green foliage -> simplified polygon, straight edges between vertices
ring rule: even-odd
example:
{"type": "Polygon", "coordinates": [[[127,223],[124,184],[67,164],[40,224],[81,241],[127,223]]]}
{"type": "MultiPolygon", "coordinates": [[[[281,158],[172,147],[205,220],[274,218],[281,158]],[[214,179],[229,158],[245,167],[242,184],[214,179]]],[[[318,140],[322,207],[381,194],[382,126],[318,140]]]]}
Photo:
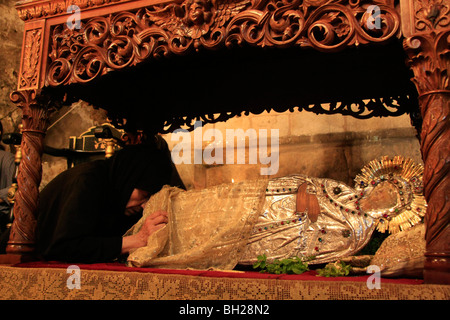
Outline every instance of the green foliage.
{"type": "Polygon", "coordinates": [[[318,269],[316,270],[319,276],[330,277],[336,277],[345,276],[349,275],[349,274],[351,270],[351,266],[344,263],[344,262],[337,261],[334,263],[330,263],[326,265],[323,269],[318,269]]]}
{"type": "Polygon", "coordinates": [[[285,274],[300,274],[304,272],[309,270],[307,263],[303,262],[301,258],[296,257],[292,258],[280,260],[276,259],[271,263],[268,264],[266,254],[258,256],[258,260],[253,266],[254,269],[260,269],[260,273],[285,274]]]}

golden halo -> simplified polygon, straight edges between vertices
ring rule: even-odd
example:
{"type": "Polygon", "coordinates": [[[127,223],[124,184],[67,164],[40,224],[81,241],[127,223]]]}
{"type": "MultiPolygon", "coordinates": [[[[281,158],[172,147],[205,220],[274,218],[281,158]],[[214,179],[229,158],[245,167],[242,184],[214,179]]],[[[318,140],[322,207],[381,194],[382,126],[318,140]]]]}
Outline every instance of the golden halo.
{"type": "Polygon", "coordinates": [[[426,212],[427,204],[423,194],[423,166],[414,162],[413,160],[398,155],[390,159],[387,155],[371,161],[361,169],[361,173],[355,177],[355,188],[359,191],[362,196],[362,201],[370,199],[375,194],[381,194],[381,200],[385,194],[392,198],[395,197],[395,204],[389,206],[384,208],[370,208],[370,210],[363,210],[368,214],[377,220],[377,230],[383,233],[387,230],[391,233],[403,231],[421,222],[426,212]]]}

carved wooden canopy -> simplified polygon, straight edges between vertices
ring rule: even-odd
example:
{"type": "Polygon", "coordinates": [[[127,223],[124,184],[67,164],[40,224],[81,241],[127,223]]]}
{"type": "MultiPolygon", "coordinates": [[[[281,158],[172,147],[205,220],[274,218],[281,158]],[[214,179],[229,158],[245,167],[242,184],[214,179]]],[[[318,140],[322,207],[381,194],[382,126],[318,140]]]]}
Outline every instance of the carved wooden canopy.
{"type": "Polygon", "coordinates": [[[305,110],[320,113],[338,113],[363,118],[374,116],[393,116],[409,113],[420,133],[421,150],[424,163],[424,194],[428,204],[425,220],[426,228],[425,281],[429,283],[450,283],[450,138],[450,61],[450,20],[449,0],[137,0],[29,0],[17,2],[18,15],[25,21],[24,36],[17,92],[11,93],[11,100],[21,108],[23,115],[22,160],[17,178],[19,186],[14,205],[14,219],[7,250],[8,254],[33,252],[35,216],[41,177],[41,154],[49,113],[59,103],[82,99],[107,110],[117,125],[126,117],[126,130],[148,130],[154,132],[169,132],[181,126],[192,128],[195,118],[208,122],[223,121],[242,113],[259,113],[263,111],[305,110]]]}
{"type": "Polygon", "coordinates": [[[118,123],[124,118],[128,118],[128,124],[161,132],[169,132],[181,126],[192,128],[195,117],[207,122],[221,121],[242,113],[269,111],[304,110],[320,113],[340,113],[361,118],[376,116],[393,116],[417,111],[416,90],[409,80],[412,75],[404,63],[405,57],[401,42],[400,18],[393,0],[366,1],[352,0],[202,0],[168,1],[84,0],[60,1],[27,1],[18,5],[19,16],[26,21],[24,56],[20,70],[19,90],[44,88],[55,96],[55,92],[61,91],[68,96],[68,102],[80,98],[109,111],[109,116],[118,123]],[[67,11],[70,5],[76,5],[79,11],[67,11]],[[76,16],[81,19],[80,25],[75,23],[76,16]]]}

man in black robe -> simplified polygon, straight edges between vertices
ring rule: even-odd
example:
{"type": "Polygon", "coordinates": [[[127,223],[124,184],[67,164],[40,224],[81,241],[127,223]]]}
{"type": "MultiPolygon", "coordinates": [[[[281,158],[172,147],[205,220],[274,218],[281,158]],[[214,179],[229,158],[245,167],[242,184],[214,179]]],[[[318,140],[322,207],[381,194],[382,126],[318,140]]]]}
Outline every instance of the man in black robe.
{"type": "Polygon", "coordinates": [[[69,262],[90,263],[113,261],[122,254],[127,254],[131,249],[145,246],[148,235],[162,227],[167,221],[167,212],[157,212],[148,219],[139,234],[127,237],[121,237],[142,215],[143,206],[151,195],[157,192],[166,184],[185,188],[171,159],[167,144],[163,140],[163,147],[151,146],[127,146],[109,159],[84,163],[62,173],[49,183],[41,192],[37,216],[36,242],[38,255],[43,259],[69,262]]]}

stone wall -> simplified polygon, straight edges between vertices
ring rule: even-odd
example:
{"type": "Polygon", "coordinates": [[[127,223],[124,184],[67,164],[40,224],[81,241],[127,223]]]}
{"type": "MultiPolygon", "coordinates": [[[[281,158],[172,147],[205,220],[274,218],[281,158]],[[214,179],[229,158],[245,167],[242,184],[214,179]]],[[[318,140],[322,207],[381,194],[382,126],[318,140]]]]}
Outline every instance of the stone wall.
{"type": "MultiPolygon", "coordinates": [[[[91,127],[100,125],[107,122],[106,112],[101,109],[95,109],[90,105],[83,101],[78,101],[70,106],[66,106],[51,116],[50,123],[44,142],[45,144],[54,148],[69,148],[69,140],[71,136],[79,136],[91,127]]],[[[45,186],[48,182],[61,172],[67,169],[67,162],[65,158],[55,157],[45,154],[43,155],[43,174],[41,188],[45,186]]]]}
{"type": "MultiPolygon", "coordinates": [[[[201,128],[203,135],[209,129],[219,130],[224,140],[226,140],[226,129],[241,129],[245,131],[253,127],[258,133],[260,129],[279,129],[279,170],[272,176],[260,176],[260,168],[269,167],[259,161],[255,164],[249,164],[249,140],[246,141],[245,164],[194,164],[194,150],[191,150],[191,164],[181,164],[177,167],[187,186],[201,188],[227,182],[237,182],[246,179],[269,178],[299,173],[319,177],[326,177],[338,180],[353,185],[353,179],[362,167],[371,160],[384,155],[390,156],[401,155],[411,158],[417,162],[421,162],[420,148],[415,129],[411,126],[409,116],[405,115],[394,118],[375,118],[362,120],[347,116],[337,115],[318,115],[309,112],[277,113],[272,112],[258,115],[244,116],[231,119],[226,122],[206,125],[201,128]]],[[[172,151],[178,144],[184,141],[177,136],[166,135],[165,137],[172,151]]],[[[214,139],[209,141],[205,138],[202,142],[202,153],[214,139]]],[[[194,149],[195,131],[192,132],[190,141],[194,149]]],[[[227,153],[225,145],[226,141],[222,141],[224,158],[227,153]]]]}
{"type": "MultiPolygon", "coordinates": [[[[16,132],[21,121],[21,112],[10,102],[9,95],[17,86],[17,78],[19,70],[19,64],[21,53],[21,48],[23,33],[23,22],[18,17],[14,6],[15,0],[0,0],[0,118],[5,132],[16,132]]],[[[6,146],[8,150],[10,148],[6,146]]]]}
{"type": "MultiPolygon", "coordinates": [[[[352,179],[364,164],[373,159],[383,155],[404,155],[420,162],[421,158],[416,133],[407,115],[395,118],[377,118],[366,120],[359,120],[351,117],[338,115],[316,115],[308,112],[280,113],[271,112],[258,115],[244,116],[231,119],[225,123],[204,126],[201,130],[218,129],[225,138],[226,129],[241,129],[245,131],[249,129],[279,129],[279,168],[275,176],[299,173],[315,176],[332,178],[352,184],[352,179]]],[[[14,6],[15,0],[0,0],[0,117],[6,133],[17,131],[21,120],[21,112],[9,101],[9,95],[16,87],[22,39],[23,23],[17,16],[14,6]]],[[[69,136],[78,136],[92,126],[106,122],[106,113],[102,110],[96,110],[82,100],[52,115],[48,132],[45,141],[47,145],[58,148],[68,148],[69,136]]],[[[197,187],[201,188],[226,182],[269,177],[260,175],[261,163],[248,164],[249,149],[245,151],[247,156],[245,164],[194,164],[179,164],[178,168],[183,179],[189,188],[197,187]]],[[[43,177],[42,186],[67,167],[65,160],[44,155],[43,162],[43,177]]],[[[172,141],[172,135],[164,135],[170,147],[174,148],[179,141],[172,141]]],[[[212,142],[205,140],[202,143],[201,152],[212,142]]]]}

